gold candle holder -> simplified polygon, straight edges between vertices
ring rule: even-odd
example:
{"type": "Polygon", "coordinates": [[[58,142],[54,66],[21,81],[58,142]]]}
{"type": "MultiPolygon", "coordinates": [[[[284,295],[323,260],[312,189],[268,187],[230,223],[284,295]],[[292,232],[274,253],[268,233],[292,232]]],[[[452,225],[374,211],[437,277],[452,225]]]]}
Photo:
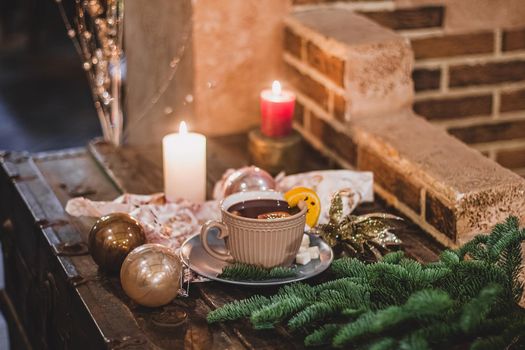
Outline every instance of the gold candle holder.
{"type": "Polygon", "coordinates": [[[259,129],[254,129],[249,132],[249,151],[252,163],[274,175],[278,174],[279,172],[284,171],[288,174],[297,173],[300,169],[302,154],[301,136],[295,129],[290,135],[278,138],[274,138],[263,135],[259,129]]]}

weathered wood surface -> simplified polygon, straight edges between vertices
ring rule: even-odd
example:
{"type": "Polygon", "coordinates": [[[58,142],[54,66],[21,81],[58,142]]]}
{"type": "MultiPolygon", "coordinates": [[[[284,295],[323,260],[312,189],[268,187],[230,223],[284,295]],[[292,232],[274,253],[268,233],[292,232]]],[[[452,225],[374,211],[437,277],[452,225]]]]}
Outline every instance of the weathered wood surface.
{"type": "Polygon", "coordinates": [[[219,326],[208,327],[205,318],[210,309],[194,292],[195,297],[178,301],[169,307],[151,310],[134,305],[122,292],[118,278],[100,273],[87,251],[84,242],[94,220],[70,218],[64,212],[63,207],[66,201],[81,192],[89,198],[97,200],[112,199],[120,193],[105,177],[91,157],[85,151],[73,154],[56,153],[32,158],[11,156],[2,160],[2,217],[12,223],[14,228],[10,234],[3,229],[7,243],[7,279],[8,291],[22,320],[34,348],[46,348],[57,349],[67,347],[77,349],[110,348],[204,348],[213,346],[219,348],[244,348],[236,337],[231,337],[219,326]],[[189,310],[190,317],[183,327],[172,329],[169,324],[169,312],[178,307],[189,310]],[[158,318],[164,321],[155,323],[158,318]]]}
{"type": "MultiPolygon", "coordinates": [[[[82,150],[41,154],[33,156],[10,154],[4,155],[1,161],[0,180],[0,219],[11,226],[10,232],[2,231],[6,247],[8,291],[35,348],[152,348],[206,348],[210,349],[237,348],[302,348],[302,341],[299,335],[292,336],[281,328],[271,331],[254,331],[248,322],[208,326],[204,318],[209,311],[230,301],[247,297],[255,293],[274,293],[276,288],[259,289],[235,287],[212,282],[191,285],[190,298],[180,298],[167,307],[151,309],[138,306],[128,299],[121,289],[118,277],[107,276],[99,271],[87,251],[85,244],[93,219],[70,218],[64,211],[65,203],[72,197],[83,196],[95,200],[111,200],[122,192],[147,193],[163,190],[159,167],[160,149],[116,151],[104,143],[96,142],[89,145],[89,152],[82,150]],[[170,313],[174,310],[183,310],[189,313],[189,320],[181,327],[170,327],[170,313]]],[[[243,146],[247,140],[243,136],[210,140],[208,151],[208,191],[226,168],[247,165],[248,159],[243,146]]],[[[407,223],[407,228],[401,235],[409,255],[424,261],[435,260],[440,247],[426,238],[416,226],[407,223]]],[[[307,159],[305,169],[325,168],[330,165],[313,152],[307,159]]],[[[361,212],[390,210],[377,201],[357,208],[361,212]]],[[[315,280],[320,281],[326,278],[324,274],[315,280]]]]}
{"type": "MultiPolygon", "coordinates": [[[[96,274],[97,284],[103,284],[104,289],[103,293],[97,293],[99,304],[105,300],[114,305],[112,310],[96,310],[90,311],[91,316],[96,320],[101,330],[107,330],[106,339],[110,339],[109,346],[113,347],[112,342],[122,348],[121,339],[126,339],[127,343],[140,344],[141,348],[147,347],[176,348],[193,348],[203,348],[213,345],[219,348],[230,347],[242,347],[236,339],[232,339],[218,327],[208,327],[205,318],[210,309],[206,304],[197,298],[191,298],[177,301],[178,305],[171,305],[165,308],[149,309],[141,307],[130,301],[122,291],[118,277],[105,275],[97,270],[96,274]],[[190,317],[184,326],[176,328],[170,327],[169,313],[178,307],[189,313],[190,317]],[[109,318],[109,322],[102,325],[97,321],[100,316],[109,318]],[[157,319],[163,319],[163,324],[159,326],[157,319]]],[[[81,188],[81,192],[88,193],[87,197],[94,200],[111,200],[121,193],[119,189],[106,186],[111,183],[105,178],[105,174],[98,169],[96,163],[86,155],[67,164],[57,164],[44,158],[37,162],[39,168],[53,190],[61,192],[58,196],[63,207],[68,199],[72,198],[71,189],[81,188]],[[81,175],[74,169],[80,169],[81,175]]],[[[85,240],[94,220],[71,218],[70,220],[85,240]]],[[[131,163],[125,163],[129,174],[136,179],[141,179],[140,175],[127,165],[131,163]]],[[[154,179],[148,179],[145,187],[153,190],[154,179]]],[[[91,299],[87,304],[88,308],[97,301],[91,299]]],[[[138,193],[145,193],[150,190],[141,189],[138,193]]],[[[91,265],[96,268],[89,255],[91,265]]],[[[150,170],[153,174],[155,169],[145,168],[150,170]]],[[[133,184],[133,179],[128,182],[133,184]]]]}

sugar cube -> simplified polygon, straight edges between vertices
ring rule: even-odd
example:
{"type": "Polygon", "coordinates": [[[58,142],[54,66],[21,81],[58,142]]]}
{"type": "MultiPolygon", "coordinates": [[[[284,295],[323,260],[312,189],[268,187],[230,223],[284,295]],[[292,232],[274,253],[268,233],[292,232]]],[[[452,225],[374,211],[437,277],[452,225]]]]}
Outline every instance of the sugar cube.
{"type": "Polygon", "coordinates": [[[305,265],[309,263],[311,261],[310,254],[308,251],[306,251],[296,255],[296,263],[301,265],[305,265]]]}
{"type": "Polygon", "coordinates": [[[319,247],[317,246],[313,246],[308,248],[308,251],[312,260],[315,259],[319,259],[320,254],[319,247]]]}

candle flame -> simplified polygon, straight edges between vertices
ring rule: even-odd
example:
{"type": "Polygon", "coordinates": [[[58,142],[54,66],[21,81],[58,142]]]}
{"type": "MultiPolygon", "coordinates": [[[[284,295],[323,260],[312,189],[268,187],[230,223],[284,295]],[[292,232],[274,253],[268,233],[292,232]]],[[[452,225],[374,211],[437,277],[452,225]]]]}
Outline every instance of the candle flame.
{"type": "Polygon", "coordinates": [[[272,84],[272,94],[275,95],[281,95],[282,91],[282,88],[280,82],[278,80],[274,80],[272,84]]]}
{"type": "Polygon", "coordinates": [[[185,121],[181,121],[181,122],[179,126],[179,134],[186,134],[188,133],[188,129],[186,124],[185,121]]]}

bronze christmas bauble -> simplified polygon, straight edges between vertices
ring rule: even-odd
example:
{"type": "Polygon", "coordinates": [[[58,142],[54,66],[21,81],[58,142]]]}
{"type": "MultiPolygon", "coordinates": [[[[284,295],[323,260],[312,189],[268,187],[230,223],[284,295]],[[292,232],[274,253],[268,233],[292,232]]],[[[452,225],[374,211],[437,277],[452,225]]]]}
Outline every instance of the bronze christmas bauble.
{"type": "Polygon", "coordinates": [[[171,249],[162,245],[153,243],[143,245],[133,250],[126,258],[122,266],[120,274],[120,278],[123,289],[128,296],[137,303],[144,306],[152,307],[156,307],[164,305],[170,302],[177,296],[180,286],[180,282],[182,271],[182,267],[180,259],[171,249]]]}
{"type": "Polygon", "coordinates": [[[108,272],[118,272],[125,258],[132,250],[146,242],[146,237],[143,228],[139,222],[128,214],[122,213],[113,213],[100,218],[91,229],[88,242],[89,250],[95,262],[104,270],[108,272]]]}
{"type": "Polygon", "coordinates": [[[276,186],[274,178],[267,172],[255,166],[247,166],[239,169],[228,176],[224,183],[223,192],[223,196],[225,197],[234,193],[245,191],[259,191],[274,190],[276,186]]]}

